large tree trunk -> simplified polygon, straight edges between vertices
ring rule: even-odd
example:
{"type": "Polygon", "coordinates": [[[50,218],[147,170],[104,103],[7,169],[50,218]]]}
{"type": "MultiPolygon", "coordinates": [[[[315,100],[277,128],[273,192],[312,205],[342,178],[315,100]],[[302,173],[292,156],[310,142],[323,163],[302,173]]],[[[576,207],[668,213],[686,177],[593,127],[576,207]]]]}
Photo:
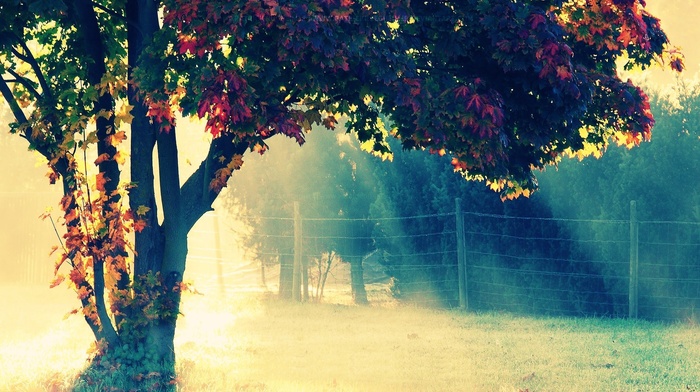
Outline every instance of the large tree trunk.
{"type": "Polygon", "coordinates": [[[351,283],[352,293],[353,299],[355,303],[361,305],[365,305],[369,303],[367,297],[365,288],[362,264],[362,257],[361,256],[357,257],[350,257],[351,275],[351,283]]]}

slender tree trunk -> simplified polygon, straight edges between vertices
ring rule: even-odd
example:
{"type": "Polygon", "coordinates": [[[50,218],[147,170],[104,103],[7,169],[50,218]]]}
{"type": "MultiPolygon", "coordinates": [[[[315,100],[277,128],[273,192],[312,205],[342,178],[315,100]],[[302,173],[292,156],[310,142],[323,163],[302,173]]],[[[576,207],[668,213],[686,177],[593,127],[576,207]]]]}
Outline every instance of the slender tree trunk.
{"type": "Polygon", "coordinates": [[[335,253],[329,251],[325,269],[321,275],[321,267],[319,263],[319,271],[320,291],[317,297],[317,301],[320,301],[322,299],[328,275],[330,271],[333,261],[335,257],[335,253]]]}
{"type": "Polygon", "coordinates": [[[364,281],[362,263],[362,256],[356,257],[351,257],[350,261],[351,271],[351,284],[353,299],[355,303],[361,305],[365,305],[369,303],[367,297],[364,281]]]}
{"type": "Polygon", "coordinates": [[[293,271],[294,269],[293,256],[289,255],[280,255],[279,258],[280,262],[280,266],[279,297],[282,299],[292,299],[293,287],[293,271]]]}

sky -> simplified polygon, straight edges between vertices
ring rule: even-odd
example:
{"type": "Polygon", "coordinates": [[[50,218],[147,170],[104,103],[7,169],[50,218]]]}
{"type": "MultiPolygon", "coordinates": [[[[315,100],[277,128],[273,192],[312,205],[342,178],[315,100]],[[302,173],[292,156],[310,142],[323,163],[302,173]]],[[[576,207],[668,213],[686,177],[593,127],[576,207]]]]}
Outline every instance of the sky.
{"type": "MultiPolygon", "coordinates": [[[[661,25],[673,45],[678,47],[684,55],[686,68],[683,77],[694,78],[700,69],[700,46],[698,46],[698,38],[700,38],[700,28],[696,16],[700,15],[700,1],[694,0],[647,0],[647,10],[661,20],[661,25]]],[[[649,79],[652,83],[669,84],[673,83],[675,77],[673,71],[667,70],[661,70],[656,67],[650,74],[649,79]]]]}

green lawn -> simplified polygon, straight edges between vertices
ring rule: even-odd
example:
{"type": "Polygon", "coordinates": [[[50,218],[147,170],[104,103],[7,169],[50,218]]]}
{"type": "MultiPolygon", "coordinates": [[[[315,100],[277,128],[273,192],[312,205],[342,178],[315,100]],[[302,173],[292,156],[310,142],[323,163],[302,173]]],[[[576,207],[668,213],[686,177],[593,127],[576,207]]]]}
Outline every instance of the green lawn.
{"type": "MultiPolygon", "coordinates": [[[[261,293],[242,293],[225,300],[200,296],[186,297],[176,339],[180,391],[604,391],[700,391],[700,327],[690,323],[667,324],[611,319],[586,319],[539,317],[518,317],[506,314],[467,314],[457,311],[439,311],[399,305],[389,299],[368,308],[336,304],[295,304],[271,300],[261,293]]],[[[80,318],[61,319],[73,303],[65,289],[37,290],[0,287],[0,391],[59,391],[68,389],[84,364],[85,353],[90,344],[89,331],[80,318]]],[[[337,301],[347,303],[347,298],[335,297],[337,301]]]]}

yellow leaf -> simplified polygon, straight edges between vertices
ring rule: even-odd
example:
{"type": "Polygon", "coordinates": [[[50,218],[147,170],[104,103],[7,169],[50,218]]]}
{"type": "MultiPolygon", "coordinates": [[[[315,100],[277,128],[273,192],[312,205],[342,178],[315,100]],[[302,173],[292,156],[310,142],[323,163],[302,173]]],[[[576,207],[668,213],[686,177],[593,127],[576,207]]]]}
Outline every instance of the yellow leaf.
{"type": "Polygon", "coordinates": [[[119,131],[109,137],[111,145],[116,147],[118,145],[127,138],[125,132],[123,131],[119,131]]]}
{"type": "Polygon", "coordinates": [[[122,105],[119,111],[115,117],[115,126],[119,128],[122,123],[128,124],[132,124],[131,123],[134,117],[131,113],[131,110],[135,107],[132,105],[122,105]]]}
{"type": "Polygon", "coordinates": [[[234,170],[240,169],[243,164],[243,156],[239,154],[235,154],[232,159],[227,166],[229,169],[234,170]]]}
{"type": "Polygon", "coordinates": [[[112,116],[112,112],[109,110],[101,109],[96,115],[96,117],[97,119],[102,118],[108,119],[112,116]]]}
{"type": "Polygon", "coordinates": [[[124,165],[126,161],[126,157],[129,155],[127,153],[122,151],[118,151],[114,156],[114,160],[120,165],[124,165]]]}

